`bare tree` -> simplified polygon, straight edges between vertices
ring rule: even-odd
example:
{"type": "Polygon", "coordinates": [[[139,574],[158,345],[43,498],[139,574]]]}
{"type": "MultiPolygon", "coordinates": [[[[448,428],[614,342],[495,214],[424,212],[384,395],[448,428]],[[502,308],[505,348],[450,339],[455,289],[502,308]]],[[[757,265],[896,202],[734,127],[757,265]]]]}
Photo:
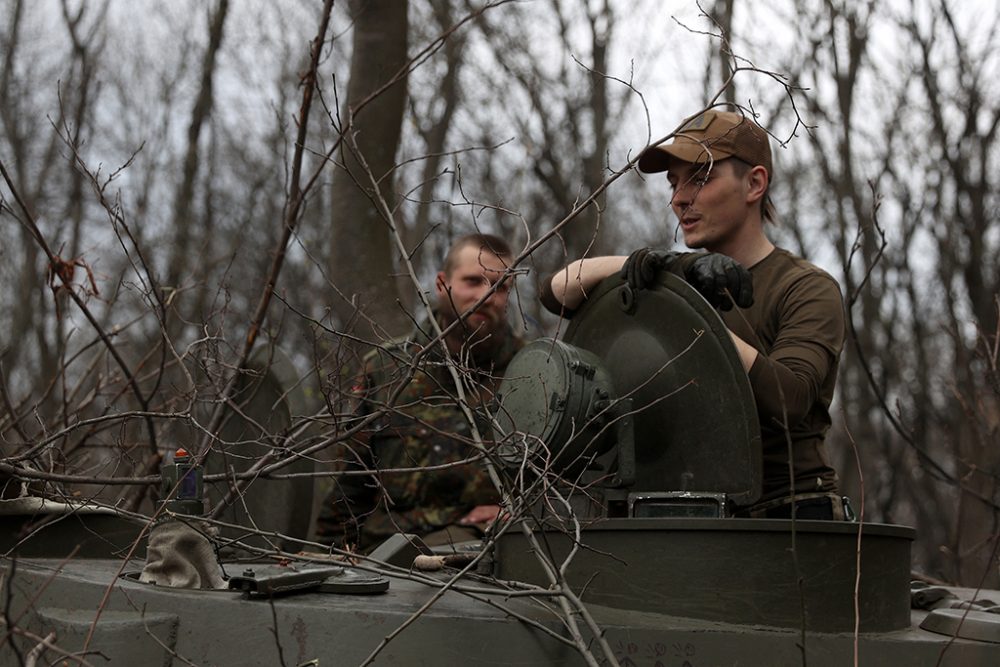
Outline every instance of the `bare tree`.
{"type": "MultiPolygon", "coordinates": [[[[799,31],[808,37],[786,65],[796,83],[827,94],[806,95],[809,150],[795,149],[793,163],[781,162],[778,183],[796,204],[789,222],[799,240],[818,229],[836,251],[853,322],[852,343],[845,352],[840,387],[842,413],[862,455],[870,515],[881,520],[915,523],[920,530],[914,563],[941,578],[977,586],[986,572],[995,572],[993,541],[997,525],[996,475],[999,467],[989,440],[995,437],[996,399],[988,384],[990,362],[981,354],[996,324],[995,222],[987,212],[998,187],[983,161],[996,152],[997,106],[982,67],[989,67],[991,37],[978,52],[953,17],[948,3],[935,3],[928,22],[917,23],[911,15],[887,16],[875,4],[851,5],[828,3],[795,14],[799,31]],[[877,29],[893,31],[898,48],[888,59],[872,36],[877,29]]],[[[854,486],[851,446],[843,431],[837,431],[847,488],[854,486]]],[[[806,251],[821,252],[815,240],[806,251]]]]}
{"type": "MultiPolygon", "coordinates": [[[[489,80],[493,91],[504,91],[504,98],[520,99],[530,113],[525,113],[519,105],[508,105],[510,123],[517,133],[516,142],[525,150],[526,162],[510,175],[527,190],[521,197],[532,205],[533,210],[524,212],[530,220],[557,221],[588,195],[596,191],[610,173],[611,145],[621,115],[633,96],[627,85],[611,80],[609,55],[615,43],[618,16],[612,4],[601,0],[573,8],[557,2],[537,7],[512,8],[501,19],[487,15],[478,22],[482,35],[496,55],[496,69],[478,74],[489,80]],[[559,48],[559,58],[544,58],[538,51],[538,25],[550,24],[559,48]],[[579,45],[573,40],[577,30],[586,36],[586,43],[579,45]]],[[[613,225],[606,224],[607,197],[598,196],[590,208],[561,233],[565,249],[559,249],[559,261],[589,253],[605,254],[617,243],[613,225]]],[[[496,123],[486,123],[480,133],[492,144],[496,123]]],[[[492,195],[498,203],[505,199],[502,192],[492,195]]]]}
{"type": "MultiPolygon", "coordinates": [[[[989,165],[998,148],[997,133],[1000,122],[1000,107],[991,97],[989,68],[997,43],[995,34],[980,48],[973,47],[955,20],[948,2],[940,3],[929,26],[921,28],[913,19],[902,24],[912,40],[914,59],[928,115],[928,138],[943,167],[940,181],[929,191],[926,204],[934,215],[934,224],[927,229],[934,237],[939,259],[936,273],[946,295],[943,315],[951,343],[952,372],[943,375],[951,386],[946,415],[939,417],[954,439],[949,450],[956,476],[962,481],[952,543],[957,562],[956,579],[969,583],[978,582],[986,571],[993,573],[985,581],[991,587],[999,584],[993,545],[1000,525],[998,479],[1000,460],[996,446],[1000,408],[995,383],[995,366],[981,353],[989,348],[998,323],[997,296],[1000,292],[1000,273],[996,195],[1000,183],[989,165]]],[[[907,189],[914,200],[920,201],[922,193],[907,189]]],[[[913,186],[901,177],[899,187],[913,186]]]]}
{"type": "MultiPolygon", "coordinates": [[[[454,235],[476,228],[500,233],[522,245],[511,275],[591,254],[631,249],[665,215],[648,202],[661,194],[626,175],[649,123],[636,70],[674,67],[682,46],[651,42],[638,52],[630,13],[667,20],[659,3],[474,3],[455,0],[354,0],[339,14],[328,0],[317,32],[315,3],[251,3],[232,13],[228,3],[171,2],[152,10],[172,39],[135,46],[135,58],[108,59],[105,45],[129,40],[119,3],[53,3],[61,22],[57,44],[38,40],[45,6],[16,0],[3,6],[0,34],[6,57],[0,68],[0,147],[9,185],[3,192],[0,327],[0,470],[6,495],[41,491],[54,498],[104,501],[146,525],[155,512],[147,494],[162,456],[184,443],[206,457],[217,526],[243,536],[247,551],[288,557],[281,540],[302,538],[302,516],[274,518],[260,490],[341,476],[352,437],[398,409],[391,400],[363,419],[354,414],[340,381],[353,375],[352,352],[377,348],[413,320],[428,319],[425,279],[454,235]],[[232,102],[235,97],[253,98],[253,111],[232,102]],[[297,523],[287,536],[270,526],[297,523]]],[[[712,92],[737,69],[764,82],[730,85],[722,97],[758,111],[780,146],[775,195],[790,214],[776,233],[841,273],[856,333],[842,367],[840,411],[860,450],[870,519],[915,523],[923,536],[915,551],[918,567],[951,581],[979,584],[992,561],[997,529],[998,337],[997,92],[989,75],[997,65],[996,31],[975,40],[947,2],[916,3],[927,20],[866,3],[802,2],[782,16],[800,40],[772,73],[738,56],[755,38],[733,0],[717,0],[688,41],[712,92]],[[895,37],[895,52],[887,55],[874,37],[880,30],[895,37]]],[[[592,664],[615,658],[558,563],[537,548],[552,585],[543,592],[567,628],[560,640],[580,650],[592,664]]],[[[565,503],[560,485],[543,465],[533,473],[538,485],[519,488],[493,469],[512,516],[528,516],[532,498],[565,503]]],[[[452,359],[455,404],[472,414],[464,393],[470,370],[452,359]]],[[[478,460],[490,461],[489,433],[468,438],[478,460]]],[[[835,434],[841,459],[852,460],[845,428],[835,434]]],[[[523,311],[534,315],[531,288],[523,290],[523,311]]],[[[847,487],[857,484],[851,465],[841,464],[847,487]]],[[[428,350],[441,343],[443,331],[433,330],[428,350]]],[[[285,504],[305,505],[295,491],[285,504]]]]}
{"type": "MultiPolygon", "coordinates": [[[[394,208],[394,165],[405,107],[408,21],[408,3],[389,0],[355,0],[351,5],[354,28],[354,46],[345,106],[337,120],[337,129],[344,137],[332,186],[329,276],[340,291],[332,303],[342,327],[356,317],[359,309],[374,326],[376,336],[400,332],[406,320],[396,305],[395,252],[383,213],[373,200],[382,196],[394,208]],[[374,183],[369,182],[366,173],[374,174],[374,183]]],[[[372,325],[367,325],[361,335],[371,336],[372,325]]]]}
{"type": "MultiPolygon", "coordinates": [[[[453,220],[450,198],[457,178],[454,162],[448,152],[448,140],[454,119],[463,102],[463,94],[460,84],[460,75],[466,54],[467,39],[464,32],[456,32],[445,41],[442,51],[442,62],[435,67],[428,67],[411,75],[411,85],[416,86],[427,85],[436,90],[436,94],[425,99],[415,95],[408,96],[409,116],[419,136],[423,157],[420,161],[419,179],[412,195],[416,208],[412,222],[404,228],[406,246],[419,256],[432,262],[444,250],[439,244],[450,245],[449,235],[431,234],[439,224],[453,220]]],[[[431,20],[426,22],[436,34],[425,39],[447,32],[454,26],[457,18],[452,0],[433,0],[430,4],[431,20]]],[[[403,294],[409,306],[414,301],[403,294]]],[[[425,23],[414,23],[414,30],[425,23]]]]}
{"type": "MultiPolygon", "coordinates": [[[[705,77],[706,81],[705,89],[710,90],[726,84],[730,79],[734,70],[733,55],[730,44],[734,37],[733,31],[734,21],[735,0],[714,0],[711,5],[709,17],[719,30],[719,39],[711,41],[709,46],[713,50],[706,59],[707,64],[705,77]]],[[[726,85],[723,94],[723,101],[734,106],[737,102],[736,85],[726,85]]]]}
{"type": "MultiPolygon", "coordinates": [[[[198,92],[193,103],[186,135],[186,145],[181,173],[173,203],[172,225],[173,237],[165,270],[165,287],[176,295],[184,291],[192,274],[192,239],[202,238],[207,241],[212,238],[210,234],[194,234],[208,221],[196,214],[195,200],[198,177],[204,161],[202,155],[202,129],[211,123],[214,101],[214,79],[217,69],[218,55],[222,45],[229,6],[228,0],[220,0],[209,18],[208,43],[202,57],[198,92]]],[[[187,317],[178,300],[173,300],[182,320],[187,317]]],[[[177,331],[176,327],[172,324],[168,330],[177,331]]]]}

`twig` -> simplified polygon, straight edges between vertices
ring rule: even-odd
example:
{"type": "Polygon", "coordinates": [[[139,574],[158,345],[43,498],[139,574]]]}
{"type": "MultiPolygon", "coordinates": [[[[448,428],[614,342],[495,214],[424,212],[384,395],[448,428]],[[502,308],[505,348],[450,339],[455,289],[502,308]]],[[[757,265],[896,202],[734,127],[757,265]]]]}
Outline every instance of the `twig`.
{"type": "MultiPolygon", "coordinates": [[[[83,300],[72,287],[72,282],[60,272],[56,272],[66,291],[91,325],[98,334],[124,375],[133,393],[143,410],[149,411],[148,400],[141,391],[134,376],[108,335],[83,300]]],[[[56,265],[59,259],[49,246],[37,225],[34,217],[9,174],[3,161],[0,159],[0,173],[18,204],[24,216],[23,222],[29,229],[34,239],[47,256],[50,265],[56,265]]],[[[151,420],[146,419],[152,451],[157,452],[155,428],[151,420]]]]}
{"type": "Polygon", "coordinates": [[[856,570],[853,594],[854,608],[854,619],[853,652],[854,667],[859,667],[860,616],[861,551],[865,509],[865,491],[864,478],[859,451],[856,443],[849,429],[846,425],[846,414],[844,414],[845,430],[853,452],[857,471],[859,478],[860,493],[858,519],[858,531],[856,545],[856,570]]]}
{"type": "Polygon", "coordinates": [[[43,638],[39,642],[39,643],[28,652],[24,659],[24,667],[35,667],[37,660],[47,648],[54,648],[53,642],[56,637],[55,631],[51,631],[43,638]]]}

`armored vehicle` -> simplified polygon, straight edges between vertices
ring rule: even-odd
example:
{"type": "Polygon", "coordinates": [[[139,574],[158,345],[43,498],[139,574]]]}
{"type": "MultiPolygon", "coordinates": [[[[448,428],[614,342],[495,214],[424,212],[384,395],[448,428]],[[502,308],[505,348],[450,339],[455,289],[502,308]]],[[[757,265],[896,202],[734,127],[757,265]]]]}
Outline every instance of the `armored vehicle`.
{"type": "Polygon", "coordinates": [[[854,521],[832,522],[735,518],[730,508],[751,503],[761,494],[760,438],[753,396],[730,339],[715,311],[685,283],[666,275],[658,288],[637,293],[615,278],[601,284],[561,338],[532,342],[511,363],[493,408],[498,469],[518,511],[483,542],[433,551],[411,536],[396,535],[357,564],[295,555],[268,545],[254,561],[220,563],[228,589],[181,589],[142,582],[136,527],[109,511],[66,506],[6,508],[4,521],[11,532],[27,513],[49,511],[55,518],[44,530],[5,546],[3,583],[5,635],[0,664],[231,665],[595,665],[704,666],[1000,665],[1000,618],[997,593],[913,584],[910,577],[911,528],[854,521]]]}

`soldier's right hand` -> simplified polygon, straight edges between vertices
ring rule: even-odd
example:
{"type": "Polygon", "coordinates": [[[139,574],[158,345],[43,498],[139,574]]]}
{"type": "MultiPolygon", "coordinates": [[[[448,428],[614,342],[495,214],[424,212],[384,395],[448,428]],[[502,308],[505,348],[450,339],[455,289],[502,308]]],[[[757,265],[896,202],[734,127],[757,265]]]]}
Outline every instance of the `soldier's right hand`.
{"type": "Polygon", "coordinates": [[[685,278],[712,306],[725,311],[730,310],[734,302],[741,308],[747,308],[753,304],[753,285],[752,277],[748,270],[730,257],[716,253],[707,253],[694,261],[685,271],[685,278]]]}
{"type": "Polygon", "coordinates": [[[459,524],[465,525],[474,524],[487,524],[491,523],[497,519],[501,512],[501,507],[498,505],[477,505],[467,514],[459,520],[459,524]]]}

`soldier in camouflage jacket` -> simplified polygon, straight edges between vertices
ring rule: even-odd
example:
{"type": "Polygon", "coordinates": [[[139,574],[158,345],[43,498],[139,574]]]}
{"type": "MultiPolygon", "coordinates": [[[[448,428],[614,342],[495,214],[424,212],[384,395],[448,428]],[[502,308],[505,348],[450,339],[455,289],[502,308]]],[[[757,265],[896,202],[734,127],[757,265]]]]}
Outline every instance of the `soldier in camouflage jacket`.
{"type": "Polygon", "coordinates": [[[445,340],[449,359],[439,342],[432,344],[428,326],[419,326],[408,336],[372,350],[364,358],[355,391],[359,416],[380,413],[367,431],[351,445],[348,472],[368,471],[372,474],[341,474],[323,504],[317,526],[318,539],[336,546],[367,550],[398,531],[416,534],[433,543],[477,535],[469,529],[481,529],[497,516],[500,500],[473,440],[448,364],[454,364],[465,381],[466,401],[476,414],[478,430],[488,444],[491,430],[480,407],[490,401],[508,363],[524,342],[512,332],[506,318],[509,284],[504,280],[487,300],[473,311],[469,309],[499,280],[512,258],[507,244],[497,237],[477,234],[460,238],[451,248],[442,271],[438,273],[436,318],[443,329],[455,325],[445,340]],[[411,372],[412,360],[421,352],[420,361],[411,372]]]}

